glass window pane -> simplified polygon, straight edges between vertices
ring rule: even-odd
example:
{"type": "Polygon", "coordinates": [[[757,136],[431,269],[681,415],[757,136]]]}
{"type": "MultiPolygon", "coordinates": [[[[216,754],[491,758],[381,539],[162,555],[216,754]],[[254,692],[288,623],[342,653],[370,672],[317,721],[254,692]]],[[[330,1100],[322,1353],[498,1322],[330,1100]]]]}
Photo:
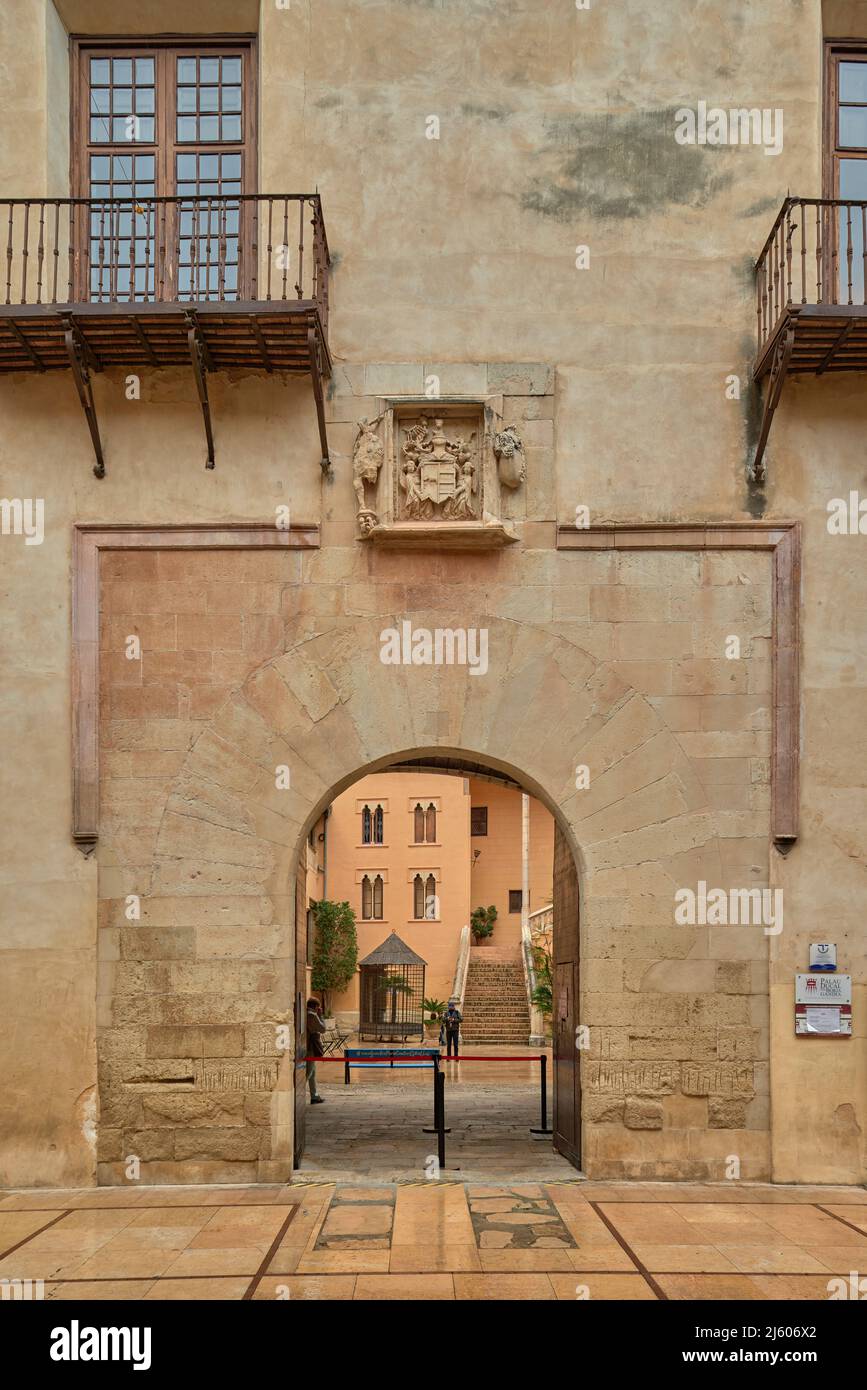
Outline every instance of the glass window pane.
{"type": "Polygon", "coordinates": [[[138,58],[135,63],[136,83],[140,85],[154,84],[154,62],[153,58],[138,58]]]}
{"type": "Polygon", "coordinates": [[[117,58],[113,60],[113,85],[132,85],[132,60],[127,58],[117,58]]]}
{"type": "Polygon", "coordinates": [[[136,88],[135,99],[136,111],[139,113],[153,113],[155,109],[155,93],[153,88],[136,88]]]}
{"type": "Polygon", "coordinates": [[[113,178],[116,180],[127,180],[131,177],[132,159],[131,155],[115,155],[112,159],[113,178]]]}
{"type": "Polygon", "coordinates": [[[155,119],[151,116],[145,116],[138,119],[138,138],[141,142],[148,143],[154,143],[155,137],[155,119]]]}
{"type": "Polygon", "coordinates": [[[103,88],[92,88],[90,105],[91,113],[98,114],[108,114],[110,110],[110,96],[109,89],[103,88]]]}
{"type": "Polygon", "coordinates": [[[92,85],[106,85],[110,83],[110,62],[108,59],[96,58],[91,58],[90,65],[90,80],[92,85]]]}
{"type": "Polygon", "coordinates": [[[200,131],[200,139],[203,141],[211,141],[220,139],[220,119],[216,116],[202,116],[199,121],[200,131]]]}
{"type": "Polygon", "coordinates": [[[222,138],[225,140],[241,140],[241,116],[222,116],[222,138]]]}
{"type": "Polygon", "coordinates": [[[242,61],[240,57],[227,57],[222,59],[222,80],[224,84],[229,83],[240,83],[241,79],[241,65],[242,61]]]}
{"type": "Polygon", "coordinates": [[[113,193],[114,197],[119,198],[130,197],[132,190],[131,183],[127,182],[119,183],[114,184],[113,193]]]}
{"type": "Polygon", "coordinates": [[[197,177],[197,156],[194,154],[178,154],[176,158],[176,175],[179,180],[194,179],[197,177]]]}
{"type": "Polygon", "coordinates": [[[110,176],[110,172],[111,162],[109,156],[91,156],[90,167],[90,172],[91,180],[107,180],[110,176]]]}
{"type": "Polygon", "coordinates": [[[223,89],[222,100],[222,108],[224,112],[241,112],[241,87],[227,87],[223,89]]]}
{"type": "Polygon", "coordinates": [[[115,88],[113,94],[113,115],[130,113],[132,110],[132,88],[115,88]]]}
{"type": "Polygon", "coordinates": [[[241,155],[238,153],[228,153],[221,156],[221,170],[223,179],[239,179],[241,172],[241,155]]]}
{"type": "Polygon", "coordinates": [[[90,139],[91,143],[103,143],[110,142],[110,132],[107,127],[106,119],[99,117],[92,117],[90,123],[90,139]]]}
{"type": "Polygon", "coordinates": [[[867,102],[867,62],[840,62],[839,67],[839,101],[867,102]]]}
{"type": "Polygon", "coordinates": [[[190,82],[195,83],[197,80],[197,60],[193,57],[184,57],[178,59],[177,73],[179,82],[190,82]]]}
{"type": "Polygon", "coordinates": [[[196,103],[197,89],[194,87],[179,87],[177,94],[177,107],[178,111],[184,113],[196,111],[196,103]]]}
{"type": "Polygon", "coordinates": [[[867,200],[867,160],[844,159],[839,161],[840,175],[840,198],[850,200],[867,200]]]}
{"type": "Polygon", "coordinates": [[[131,128],[128,127],[126,117],[115,117],[111,123],[113,140],[120,142],[129,140],[131,137],[131,128]]]}
{"type": "Polygon", "coordinates": [[[197,117],[182,116],[177,119],[177,139],[180,141],[190,141],[196,139],[196,135],[197,117]]]}
{"type": "Polygon", "coordinates": [[[110,196],[110,185],[106,183],[92,183],[90,193],[91,198],[101,198],[110,196]]]}
{"type": "Polygon", "coordinates": [[[219,83],[220,77],[220,63],[218,58],[214,57],[204,57],[200,59],[200,81],[202,84],[209,83],[219,83]]]}
{"type": "Polygon", "coordinates": [[[220,156],[216,154],[204,155],[200,158],[199,169],[201,177],[211,179],[217,179],[219,175],[220,156]]]}
{"type": "Polygon", "coordinates": [[[152,181],[154,178],[154,155],[137,155],[135,159],[135,174],[137,179],[152,181]]]}
{"type": "Polygon", "coordinates": [[[848,148],[856,148],[867,147],[867,107],[841,107],[839,114],[839,142],[841,146],[848,148]]]}
{"type": "Polygon", "coordinates": [[[199,191],[202,196],[217,196],[219,192],[219,184],[215,181],[210,182],[199,182],[199,191]]]}
{"type": "Polygon", "coordinates": [[[201,111],[214,112],[219,110],[219,87],[202,87],[199,94],[201,111]]]}

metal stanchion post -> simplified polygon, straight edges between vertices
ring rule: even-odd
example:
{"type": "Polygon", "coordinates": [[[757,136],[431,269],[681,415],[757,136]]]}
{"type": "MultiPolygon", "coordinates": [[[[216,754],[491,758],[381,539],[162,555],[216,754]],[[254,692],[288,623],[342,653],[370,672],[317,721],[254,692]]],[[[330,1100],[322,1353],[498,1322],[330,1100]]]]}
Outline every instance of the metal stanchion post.
{"type": "Polygon", "coordinates": [[[438,1154],[439,1169],[444,1171],[446,1158],[445,1151],[445,1104],[444,1100],[445,1080],[444,1074],[437,1068],[435,1075],[435,1085],[438,1091],[439,1103],[438,1154]]]}
{"type": "Polygon", "coordinates": [[[350,1085],[350,1062],[348,1056],[344,1056],[344,1085],[350,1085]]]}
{"type": "Polygon", "coordinates": [[[530,1133],[542,1135],[553,1134],[552,1129],[548,1127],[547,1104],[547,1056],[543,1053],[539,1058],[541,1064],[540,1071],[540,1098],[541,1126],[537,1128],[531,1127],[530,1133]]]}
{"type": "Polygon", "coordinates": [[[432,1057],[433,1065],[434,1093],[434,1100],[433,1123],[431,1127],[423,1127],[423,1133],[431,1134],[438,1133],[440,1129],[438,1077],[442,1077],[443,1091],[443,1133],[451,1131],[444,1126],[444,1076],[440,1070],[440,1056],[436,1054],[432,1057]]]}

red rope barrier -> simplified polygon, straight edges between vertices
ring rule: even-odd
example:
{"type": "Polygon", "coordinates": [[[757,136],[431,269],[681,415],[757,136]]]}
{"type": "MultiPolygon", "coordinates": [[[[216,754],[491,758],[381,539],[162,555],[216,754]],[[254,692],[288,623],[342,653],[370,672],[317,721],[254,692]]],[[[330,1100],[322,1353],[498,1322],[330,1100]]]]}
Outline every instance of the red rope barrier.
{"type": "Polygon", "coordinates": [[[296,1059],[297,1061],[326,1062],[371,1062],[391,1060],[404,1061],[435,1061],[438,1055],[440,1061],[457,1060],[468,1062],[477,1061],[493,1061],[497,1062],[542,1060],[543,1054],[529,1054],[525,1056],[511,1056],[467,1055],[462,1053],[457,1057],[450,1058],[443,1054],[424,1053],[420,1054],[394,1053],[372,1053],[361,1056],[309,1056],[296,1059]]]}

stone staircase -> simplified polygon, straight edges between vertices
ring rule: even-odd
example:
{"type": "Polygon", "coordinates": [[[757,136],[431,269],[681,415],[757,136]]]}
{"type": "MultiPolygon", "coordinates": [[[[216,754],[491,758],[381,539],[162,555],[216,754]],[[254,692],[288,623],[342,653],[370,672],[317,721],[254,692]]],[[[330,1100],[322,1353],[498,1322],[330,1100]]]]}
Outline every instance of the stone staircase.
{"type": "Polygon", "coordinates": [[[519,948],[481,946],[471,948],[465,989],[461,1035],[464,1044],[481,1044],[497,1046],[528,1045],[530,1025],[525,982],[519,948]]]}

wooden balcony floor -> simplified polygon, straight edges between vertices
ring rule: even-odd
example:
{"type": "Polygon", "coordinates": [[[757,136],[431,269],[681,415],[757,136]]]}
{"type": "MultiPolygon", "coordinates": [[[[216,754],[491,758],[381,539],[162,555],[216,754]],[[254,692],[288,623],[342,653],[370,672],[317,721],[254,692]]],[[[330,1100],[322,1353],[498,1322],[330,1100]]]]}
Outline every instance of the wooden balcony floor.
{"type": "Polygon", "coordinates": [[[786,307],[757,361],[754,375],[759,381],[771,370],[778,345],[790,329],[795,333],[787,369],[787,374],[823,374],[827,371],[867,371],[867,305],[795,304],[786,307]]]}
{"type": "Polygon", "coordinates": [[[330,362],[316,304],[311,299],[231,302],[168,302],[93,304],[0,305],[0,373],[70,368],[65,335],[72,323],[94,369],[190,366],[189,330],[194,320],[210,371],[244,368],[305,374],[311,371],[309,332],[312,328],[326,375],[330,362]]]}

